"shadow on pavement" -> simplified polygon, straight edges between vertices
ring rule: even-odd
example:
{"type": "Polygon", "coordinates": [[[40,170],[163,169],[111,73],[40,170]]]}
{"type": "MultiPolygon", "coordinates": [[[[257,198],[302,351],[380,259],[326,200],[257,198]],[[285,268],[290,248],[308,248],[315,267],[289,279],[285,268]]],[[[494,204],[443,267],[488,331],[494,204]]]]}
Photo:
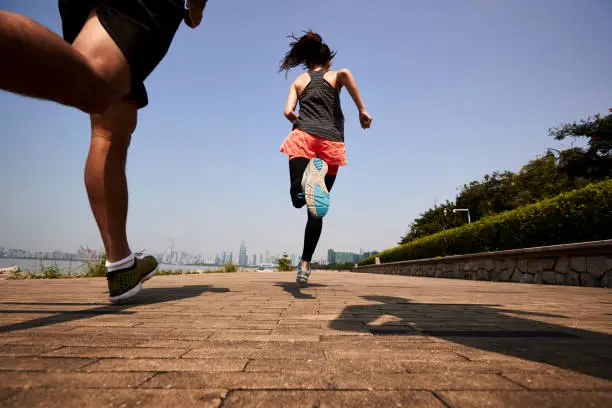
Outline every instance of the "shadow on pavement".
{"type": "Polygon", "coordinates": [[[431,336],[485,351],[492,352],[531,361],[545,363],[558,367],[606,379],[612,380],[612,336],[604,333],[573,328],[551,323],[537,321],[527,318],[568,318],[564,316],[507,309],[500,305],[416,303],[404,298],[385,296],[363,296],[363,298],[378,303],[367,305],[348,305],[337,319],[330,323],[333,329],[345,331],[351,331],[345,322],[357,319],[368,327],[371,333],[384,341],[384,336],[431,336]],[[376,319],[389,320],[381,324],[376,323],[376,319]]]}
{"type": "Polygon", "coordinates": [[[319,284],[313,283],[309,283],[301,286],[294,282],[276,282],[275,286],[281,287],[285,292],[291,294],[294,298],[299,299],[315,299],[317,298],[313,295],[301,292],[302,289],[321,287],[327,287],[328,285],[319,284]]]}
{"type": "MultiPolygon", "coordinates": [[[[0,314],[29,314],[54,314],[24,322],[16,323],[0,327],[0,333],[23,330],[94,317],[103,314],[132,314],[137,313],[128,310],[133,307],[186,299],[196,297],[208,292],[215,293],[224,293],[230,290],[226,288],[217,288],[210,285],[193,285],[184,287],[164,288],[145,288],[137,295],[122,304],[108,304],[90,309],[76,310],[31,309],[25,310],[0,310],[0,314]]],[[[38,305],[42,306],[77,305],[96,305],[101,303],[50,303],[38,302],[34,303],[6,302],[0,302],[0,305],[38,305]]]]}

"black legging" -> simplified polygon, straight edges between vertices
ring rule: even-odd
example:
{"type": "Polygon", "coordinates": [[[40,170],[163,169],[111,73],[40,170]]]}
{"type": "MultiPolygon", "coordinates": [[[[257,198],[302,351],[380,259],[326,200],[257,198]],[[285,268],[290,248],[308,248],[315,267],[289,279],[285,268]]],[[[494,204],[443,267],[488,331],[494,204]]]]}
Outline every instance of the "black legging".
{"type": "MultiPolygon", "coordinates": [[[[289,160],[290,180],[291,184],[290,191],[291,199],[295,208],[302,208],[306,203],[305,198],[297,198],[299,193],[304,193],[301,184],[303,174],[310,160],[302,157],[299,157],[289,160]]],[[[312,258],[314,252],[321,234],[323,221],[322,218],[315,218],[308,213],[308,219],[305,230],[304,243],[302,258],[303,261],[311,262],[312,258]]],[[[330,192],[337,175],[328,174],[325,177],[325,185],[330,192]]]]}

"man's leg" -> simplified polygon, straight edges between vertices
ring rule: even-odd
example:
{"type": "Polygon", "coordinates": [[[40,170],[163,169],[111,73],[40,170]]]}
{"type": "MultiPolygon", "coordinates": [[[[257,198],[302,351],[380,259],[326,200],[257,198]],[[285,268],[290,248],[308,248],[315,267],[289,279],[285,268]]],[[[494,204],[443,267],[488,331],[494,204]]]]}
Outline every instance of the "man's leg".
{"type": "Polygon", "coordinates": [[[83,54],[90,64],[100,75],[106,78],[109,85],[114,91],[114,97],[108,108],[102,113],[91,115],[92,136],[85,171],[85,182],[92,211],[97,222],[107,255],[107,277],[111,303],[120,302],[133,296],[140,291],[142,282],[151,278],[157,270],[157,260],[149,256],[136,260],[129,247],[126,235],[126,222],[128,206],[128,192],[125,171],[128,149],[131,137],[137,123],[137,102],[128,97],[131,87],[130,67],[127,60],[114,41],[103,27],[95,13],[91,13],[78,36],[73,43],[73,47],[83,54]]]}
{"type": "Polygon", "coordinates": [[[74,48],[84,56],[100,75],[106,78],[109,86],[114,92],[114,98],[105,112],[91,115],[92,134],[91,143],[85,170],[85,181],[92,210],[100,231],[108,259],[111,262],[125,258],[130,252],[125,232],[128,200],[127,186],[125,174],[125,167],[129,143],[137,121],[137,105],[126,98],[130,91],[130,71],[128,62],[116,44],[101,24],[97,16],[92,12],[73,44],[74,48]]]}
{"type": "Polygon", "coordinates": [[[100,74],[80,52],[50,30],[28,18],[18,14],[0,10],[0,53],[3,61],[0,65],[0,89],[31,97],[49,100],[77,108],[89,113],[101,112],[105,110],[113,95],[113,91],[108,85],[106,78],[100,74]]]}
{"type": "Polygon", "coordinates": [[[115,262],[126,258],[131,254],[126,235],[126,224],[128,205],[128,191],[125,171],[128,148],[130,143],[131,135],[135,129],[137,121],[137,108],[136,103],[127,99],[116,99],[105,113],[91,116],[92,133],[90,149],[87,158],[85,172],[85,182],[91,207],[102,237],[109,262],[115,262]]]}

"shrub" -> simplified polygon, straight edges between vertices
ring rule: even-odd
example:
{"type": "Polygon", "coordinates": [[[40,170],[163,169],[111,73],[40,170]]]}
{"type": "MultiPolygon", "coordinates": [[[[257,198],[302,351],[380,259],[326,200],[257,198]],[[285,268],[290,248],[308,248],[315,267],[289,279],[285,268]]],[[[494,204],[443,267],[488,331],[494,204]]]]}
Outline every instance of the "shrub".
{"type": "Polygon", "coordinates": [[[89,261],[87,263],[88,272],[84,275],[87,277],[105,277],[107,273],[107,270],[105,265],[106,257],[102,255],[97,262],[89,261]]]}
{"type": "MultiPolygon", "coordinates": [[[[476,222],[430,235],[382,252],[376,255],[384,262],[389,262],[492,251],[560,244],[585,241],[608,239],[612,237],[612,180],[606,180],[529,205],[481,219],[476,222]]],[[[375,256],[361,260],[360,265],[374,264],[375,256]]]]}
{"type": "Polygon", "coordinates": [[[41,272],[40,277],[43,279],[57,279],[62,277],[59,268],[57,264],[55,264],[47,267],[43,267],[41,264],[41,272]]]}
{"type": "Polygon", "coordinates": [[[223,263],[223,268],[224,272],[228,273],[233,272],[237,272],[237,268],[236,264],[232,263],[225,263],[224,265],[223,263]]]}
{"type": "Polygon", "coordinates": [[[18,266],[16,269],[11,269],[7,278],[7,279],[12,280],[19,280],[26,279],[26,275],[21,270],[18,266]]]}
{"type": "Polygon", "coordinates": [[[278,270],[281,271],[292,271],[293,269],[291,265],[290,266],[290,261],[287,257],[283,257],[278,259],[278,270]]]}

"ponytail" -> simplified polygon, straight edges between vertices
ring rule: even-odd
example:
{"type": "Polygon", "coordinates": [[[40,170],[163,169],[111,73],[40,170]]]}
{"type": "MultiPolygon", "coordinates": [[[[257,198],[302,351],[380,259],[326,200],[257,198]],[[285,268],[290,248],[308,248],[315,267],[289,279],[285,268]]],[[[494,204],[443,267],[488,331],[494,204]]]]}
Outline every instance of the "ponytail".
{"type": "Polygon", "coordinates": [[[331,51],[328,45],[324,43],[320,35],[311,31],[306,31],[302,37],[298,38],[294,35],[288,36],[294,40],[289,44],[291,48],[286,54],[281,62],[279,72],[284,70],[288,72],[292,68],[296,67],[302,64],[308,65],[310,64],[319,65],[323,65],[333,59],[336,53],[331,51]]]}

